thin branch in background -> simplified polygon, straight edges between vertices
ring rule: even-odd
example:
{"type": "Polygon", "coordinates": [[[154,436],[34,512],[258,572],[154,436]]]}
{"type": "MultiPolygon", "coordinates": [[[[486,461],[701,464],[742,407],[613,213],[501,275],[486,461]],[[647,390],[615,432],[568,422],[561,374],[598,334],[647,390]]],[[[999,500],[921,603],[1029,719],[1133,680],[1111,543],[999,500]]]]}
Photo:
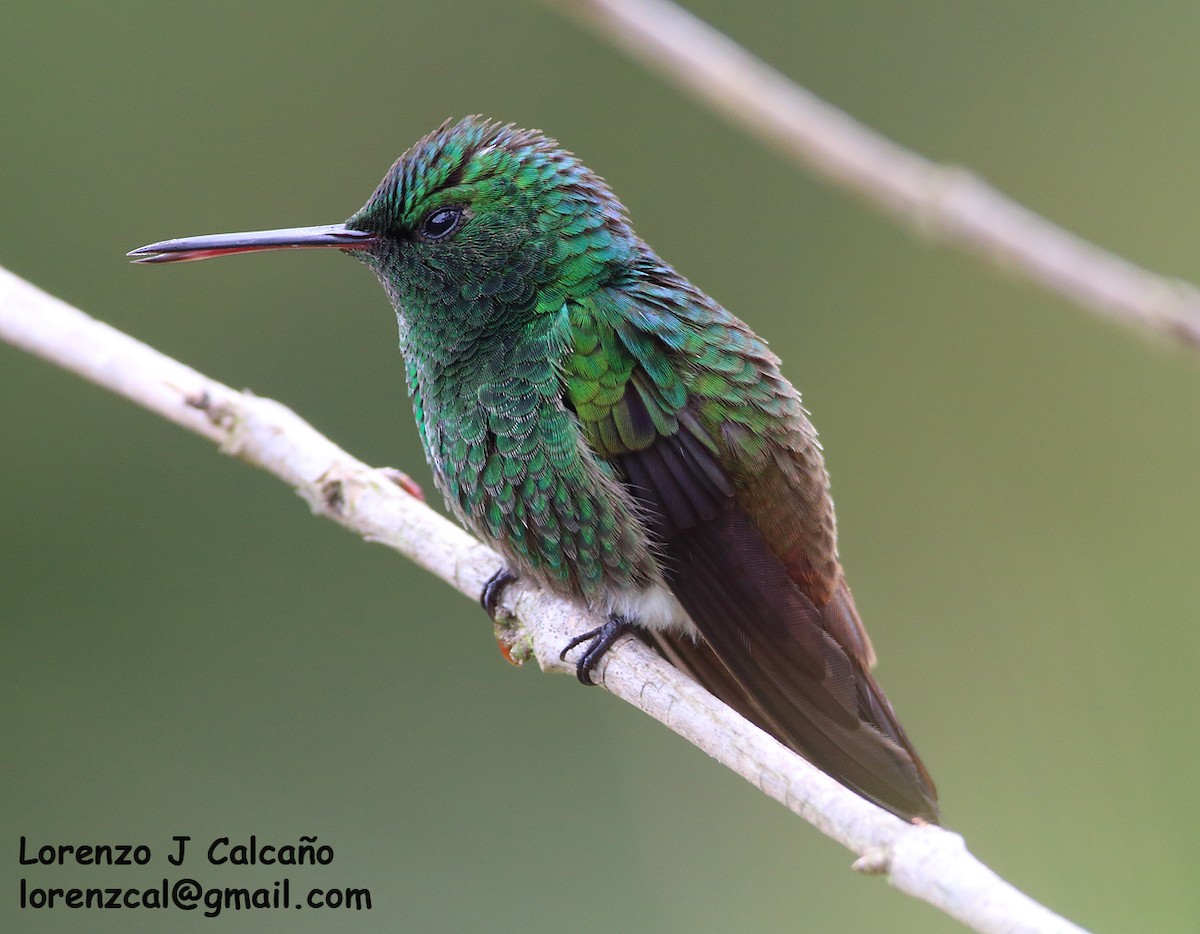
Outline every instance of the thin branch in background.
{"type": "Polygon", "coordinates": [[[547,0],[550,6],[564,10],[793,159],[815,175],[846,188],[919,234],[936,237],[1033,281],[1092,312],[1200,351],[1200,289],[1187,282],[1154,274],[1067,231],[1003,195],[963,168],[939,165],[892,142],[790,80],[715,29],[668,0],[547,0]]]}
{"type": "MultiPolygon", "coordinates": [[[[346,453],[279,402],[231,389],[51,296],[0,267],[0,338],[123,396],[219,445],[221,450],[277,476],[300,494],[314,511],[373,541],[388,545],[474,599],[501,561],[490,549],[404,491],[404,477],[370,467],[346,453]]],[[[1007,883],[971,855],[960,836],[937,826],[908,824],[849,791],[728,708],[635,639],[625,639],[606,655],[597,672],[598,681],[610,692],[652,716],[858,855],[857,870],[888,875],[890,883],[986,934],[1084,934],[1081,929],[1044,908],[1007,883]]],[[[573,672],[573,665],[558,658],[569,638],[598,624],[568,601],[516,586],[509,597],[514,618],[498,626],[498,636],[515,659],[536,658],[543,670],[573,672]]]]}

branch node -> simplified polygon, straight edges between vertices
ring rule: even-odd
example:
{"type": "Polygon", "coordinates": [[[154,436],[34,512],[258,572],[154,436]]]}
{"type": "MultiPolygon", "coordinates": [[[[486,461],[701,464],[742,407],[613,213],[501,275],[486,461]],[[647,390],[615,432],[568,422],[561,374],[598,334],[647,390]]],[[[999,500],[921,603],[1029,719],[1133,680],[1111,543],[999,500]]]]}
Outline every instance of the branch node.
{"type": "MultiPolygon", "coordinates": [[[[218,402],[209,389],[203,387],[196,391],[185,395],[183,399],[185,405],[205,414],[210,424],[231,436],[238,421],[237,413],[229,401],[218,402]]],[[[221,442],[222,453],[233,454],[237,453],[232,444],[232,436],[221,442]]]]}
{"type": "Polygon", "coordinates": [[[344,485],[340,479],[330,479],[323,482],[320,487],[320,494],[322,503],[325,509],[336,515],[341,515],[346,503],[344,485]]]}
{"type": "Polygon", "coordinates": [[[852,863],[852,870],[859,873],[871,875],[883,875],[890,872],[891,860],[892,856],[890,847],[880,846],[870,848],[861,856],[852,863]]]}
{"type": "Polygon", "coordinates": [[[518,667],[535,657],[535,653],[533,639],[522,625],[514,624],[515,618],[507,615],[495,620],[493,628],[494,634],[502,655],[510,663],[518,667]]]}
{"type": "Polygon", "coordinates": [[[207,389],[202,389],[197,392],[184,397],[185,404],[203,412],[208,413],[212,405],[212,399],[207,389]]]}

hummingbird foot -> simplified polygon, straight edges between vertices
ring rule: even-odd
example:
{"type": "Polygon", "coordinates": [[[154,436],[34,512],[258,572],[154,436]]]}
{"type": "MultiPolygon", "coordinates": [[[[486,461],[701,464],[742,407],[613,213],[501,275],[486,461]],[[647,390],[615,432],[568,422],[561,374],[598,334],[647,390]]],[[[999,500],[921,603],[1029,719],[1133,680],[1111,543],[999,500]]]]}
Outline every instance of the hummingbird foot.
{"type": "Polygon", "coordinates": [[[518,575],[505,565],[491,576],[485,584],[481,592],[479,600],[482,607],[493,621],[497,619],[498,605],[505,589],[518,579],[518,575]]]}
{"type": "Polygon", "coordinates": [[[567,653],[584,642],[589,643],[575,666],[577,678],[583,685],[592,686],[595,682],[590,675],[606,653],[620,637],[632,631],[635,626],[622,616],[614,614],[609,616],[606,623],[571,639],[560,654],[560,660],[565,661],[567,653]]]}

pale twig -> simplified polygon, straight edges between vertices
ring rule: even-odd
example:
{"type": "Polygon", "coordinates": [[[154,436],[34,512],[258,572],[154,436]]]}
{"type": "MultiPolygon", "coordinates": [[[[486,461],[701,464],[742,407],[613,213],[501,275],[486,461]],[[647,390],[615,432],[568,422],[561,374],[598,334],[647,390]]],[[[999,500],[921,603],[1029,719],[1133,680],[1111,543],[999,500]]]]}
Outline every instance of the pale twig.
{"type": "Polygon", "coordinates": [[[998,192],[965,169],[937,164],[890,141],[788,79],[718,31],[668,0],[547,0],[593,26],[601,34],[783,152],[816,175],[843,186],[921,234],[941,239],[1038,283],[1090,311],[1200,350],[1200,289],[1187,282],[1154,274],[1061,228],[998,192]]]}
{"type": "MultiPolygon", "coordinates": [[[[274,474],[297,491],[314,511],[373,541],[390,546],[473,598],[501,562],[494,552],[402,490],[392,472],[370,468],[336,446],[280,402],[232,390],[45,293],[0,268],[0,338],[109,389],[218,444],[222,451],[274,474]]],[[[857,869],[887,874],[893,886],[927,901],[981,932],[1081,932],[997,877],[966,850],[961,837],[938,827],[909,825],[850,792],[733,712],[636,640],[626,638],[603,661],[596,676],[607,690],[649,714],[858,855],[857,869]]],[[[511,620],[496,633],[516,659],[535,657],[544,670],[572,671],[558,654],[570,637],[597,624],[575,606],[541,592],[514,588],[511,620]]]]}

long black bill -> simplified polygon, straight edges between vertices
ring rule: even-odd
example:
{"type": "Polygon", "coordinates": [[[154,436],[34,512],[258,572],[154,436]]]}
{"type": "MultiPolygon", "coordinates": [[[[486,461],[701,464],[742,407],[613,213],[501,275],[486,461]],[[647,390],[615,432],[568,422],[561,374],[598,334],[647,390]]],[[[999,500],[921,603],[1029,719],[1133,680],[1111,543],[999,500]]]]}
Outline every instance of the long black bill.
{"type": "Polygon", "coordinates": [[[343,224],[292,228],[199,236],[168,240],[141,247],[128,253],[135,263],[160,263],[198,260],[241,253],[294,248],[338,248],[344,250],[364,249],[378,240],[377,235],[348,227],[343,224]]]}

